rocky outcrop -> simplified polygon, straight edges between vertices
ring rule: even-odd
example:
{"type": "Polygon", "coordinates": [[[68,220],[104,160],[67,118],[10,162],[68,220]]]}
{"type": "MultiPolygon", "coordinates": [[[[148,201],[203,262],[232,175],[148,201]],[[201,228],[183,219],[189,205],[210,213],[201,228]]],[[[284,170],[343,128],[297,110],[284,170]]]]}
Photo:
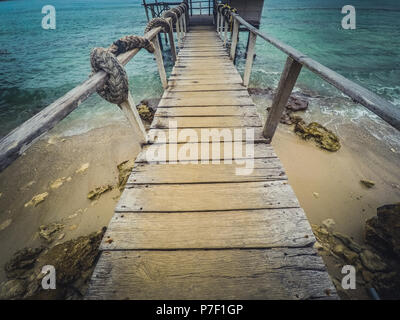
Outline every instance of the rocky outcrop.
{"type": "Polygon", "coordinates": [[[366,221],[365,234],[365,241],[370,245],[380,251],[395,256],[400,259],[400,203],[395,204],[385,205],[377,209],[377,216],[374,217],[366,221]]]}
{"type": "Polygon", "coordinates": [[[43,247],[35,248],[26,248],[16,252],[13,258],[5,265],[5,269],[8,280],[0,284],[0,299],[81,299],[85,293],[99,253],[98,247],[105,231],[105,227],[101,231],[93,233],[87,236],[83,236],[57,245],[49,249],[43,247]],[[46,290],[42,289],[41,282],[44,276],[41,268],[46,265],[53,265],[56,271],[56,290],[46,290]]]}
{"type": "Polygon", "coordinates": [[[338,137],[331,131],[320,124],[316,122],[312,122],[307,125],[304,120],[296,121],[294,132],[304,140],[312,140],[316,142],[317,146],[323,149],[330,151],[335,151],[339,150],[341,146],[338,137]]]}

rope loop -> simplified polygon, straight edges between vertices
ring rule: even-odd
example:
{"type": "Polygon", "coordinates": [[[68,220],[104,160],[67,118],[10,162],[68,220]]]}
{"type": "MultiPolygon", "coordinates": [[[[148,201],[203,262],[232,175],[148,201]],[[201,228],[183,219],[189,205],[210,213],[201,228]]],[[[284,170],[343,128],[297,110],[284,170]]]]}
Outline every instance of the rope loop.
{"type": "Polygon", "coordinates": [[[182,13],[181,8],[176,7],[171,9],[170,10],[170,11],[176,14],[177,18],[178,18],[180,17],[182,13]]]}
{"type": "Polygon", "coordinates": [[[145,34],[151,30],[157,27],[161,27],[163,33],[169,33],[170,31],[170,24],[163,18],[153,18],[147,25],[144,32],[145,34]]]}
{"type": "Polygon", "coordinates": [[[162,16],[165,19],[169,17],[172,19],[172,23],[174,24],[176,23],[178,19],[178,15],[174,12],[171,11],[173,10],[167,10],[169,11],[165,11],[162,16]]]}
{"type": "Polygon", "coordinates": [[[122,53],[138,48],[142,48],[146,49],[149,53],[154,53],[155,50],[152,43],[147,39],[143,37],[139,36],[131,35],[130,36],[126,36],[113,42],[113,43],[108,50],[110,50],[108,51],[116,56],[117,56],[122,53]]]}
{"type": "Polygon", "coordinates": [[[120,104],[128,99],[128,78],[125,70],[114,54],[110,53],[108,49],[102,48],[94,48],[91,52],[90,56],[90,60],[93,73],[97,72],[101,70],[108,74],[108,78],[105,83],[103,87],[99,87],[96,91],[101,97],[110,102],[116,104],[120,104]]]}

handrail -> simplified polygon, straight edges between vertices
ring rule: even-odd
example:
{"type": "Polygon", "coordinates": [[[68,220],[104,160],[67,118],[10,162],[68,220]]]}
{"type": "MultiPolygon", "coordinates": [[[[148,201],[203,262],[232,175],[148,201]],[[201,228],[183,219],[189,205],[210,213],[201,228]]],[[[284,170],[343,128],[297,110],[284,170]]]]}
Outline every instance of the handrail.
{"type": "MultiPolygon", "coordinates": [[[[400,109],[391,103],[380,97],[376,94],[337,73],[290,46],[278,40],[271,36],[261,32],[242,18],[239,14],[231,12],[234,22],[232,42],[235,47],[231,49],[231,58],[234,58],[234,51],[236,50],[237,38],[237,31],[240,25],[244,26],[253,36],[254,43],[249,46],[248,50],[254,49],[255,41],[255,37],[258,36],[268,42],[281,51],[285,53],[288,57],[285,67],[272,108],[264,129],[264,136],[270,141],[275,131],[277,125],[276,121],[279,121],[282,111],[293,88],[290,88],[292,81],[294,86],[301,68],[303,66],[350,97],[356,102],[361,104],[398,130],[400,130],[400,109]],[[274,105],[276,110],[274,111],[274,105]]],[[[245,77],[246,79],[246,70],[250,74],[251,70],[252,60],[248,53],[247,59],[251,59],[248,69],[246,65],[245,77]]],[[[219,19],[227,20],[221,13],[219,19]]],[[[243,82],[247,86],[248,80],[243,82]]],[[[219,33],[221,26],[217,27],[219,33]]]]}
{"type": "MultiPolygon", "coordinates": [[[[107,78],[107,74],[103,71],[98,71],[82,83],[68,92],[13,130],[0,140],[0,172],[3,170],[15,160],[43,135],[53,128],[54,126],[68,115],[90,96],[95,92],[97,88],[103,86],[107,78]]],[[[156,37],[161,31],[162,27],[156,27],[146,33],[143,37],[153,42],[156,48],[155,55],[160,76],[164,88],[167,84],[166,77],[161,55],[157,37],[156,37]]],[[[117,59],[123,65],[125,65],[140,51],[140,47],[118,55],[117,59]]],[[[176,23],[178,32],[178,40],[180,41],[186,31],[186,22],[183,14],[176,23]],[[179,24],[184,29],[183,32],[179,32],[179,24]]],[[[171,27],[170,42],[172,54],[176,54],[171,27]]],[[[172,25],[172,20],[169,16],[166,20],[172,25]]],[[[177,57],[173,57],[174,61],[177,57]]]]}

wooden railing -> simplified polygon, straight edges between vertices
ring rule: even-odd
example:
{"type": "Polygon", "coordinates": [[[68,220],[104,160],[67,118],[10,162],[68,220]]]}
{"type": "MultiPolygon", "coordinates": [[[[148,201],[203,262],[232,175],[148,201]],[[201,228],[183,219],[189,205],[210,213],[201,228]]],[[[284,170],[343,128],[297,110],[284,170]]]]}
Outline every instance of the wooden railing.
{"type": "Polygon", "coordinates": [[[243,79],[243,85],[247,87],[249,83],[253,61],[257,36],[271,44],[287,55],[287,58],[274,99],[263,130],[263,134],[266,139],[271,142],[287,102],[302,68],[304,66],[318,76],[335,87],[355,101],[361,104],[400,131],[400,108],[397,107],[374,93],[359,85],[312,59],[288,45],[266,34],[262,33],[256,28],[244,20],[239,14],[231,13],[233,20],[232,32],[229,30],[230,26],[228,21],[217,9],[217,32],[220,36],[226,45],[228,41],[228,32],[231,32],[231,39],[230,58],[234,61],[238,40],[239,27],[249,30],[249,39],[246,57],[246,61],[243,79]]]}
{"type": "MultiPolygon", "coordinates": [[[[22,124],[0,140],[0,172],[13,162],[35,142],[74,110],[83,102],[96,91],[96,88],[103,86],[107,78],[107,74],[103,71],[99,71],[94,74],[88,79],[78,86],[71,90],[22,124]]],[[[123,102],[119,106],[138,135],[138,139],[141,143],[146,141],[146,134],[140,118],[138,115],[135,104],[129,92],[127,101],[123,102]]],[[[153,43],[155,50],[154,54],[163,88],[168,88],[167,79],[163,61],[161,49],[157,35],[161,32],[161,27],[156,27],[143,36],[153,43]]],[[[183,40],[186,30],[187,23],[186,19],[187,15],[182,13],[175,26],[179,46],[183,40]]],[[[134,49],[121,54],[117,58],[122,65],[126,65],[141,49],[134,49]]],[[[172,58],[175,63],[176,59],[176,51],[171,18],[166,19],[171,26],[168,36],[171,49],[172,58]]]]}

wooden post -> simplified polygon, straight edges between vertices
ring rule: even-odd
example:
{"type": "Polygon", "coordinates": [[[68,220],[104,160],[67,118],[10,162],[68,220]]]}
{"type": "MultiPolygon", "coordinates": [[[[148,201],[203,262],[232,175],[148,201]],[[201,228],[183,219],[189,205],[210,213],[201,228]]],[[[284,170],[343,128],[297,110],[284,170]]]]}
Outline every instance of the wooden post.
{"type": "Polygon", "coordinates": [[[225,19],[225,25],[224,29],[225,27],[224,34],[224,45],[226,48],[227,42],[227,36],[228,38],[227,34],[229,27],[227,19],[225,19]]]}
{"type": "Polygon", "coordinates": [[[267,140],[269,144],[271,142],[282,115],[285,107],[295,84],[302,67],[302,64],[294,60],[290,57],[288,57],[282,74],[280,80],[276,94],[275,94],[271,108],[263,130],[263,135],[267,140]]]}
{"type": "Polygon", "coordinates": [[[178,42],[178,48],[182,47],[181,46],[181,37],[180,32],[179,21],[179,17],[176,22],[176,31],[178,42]]]}
{"type": "Polygon", "coordinates": [[[182,15],[183,29],[183,30],[186,35],[187,32],[187,28],[186,17],[186,13],[185,11],[185,15],[182,15]]]}
{"type": "Polygon", "coordinates": [[[220,27],[220,14],[217,10],[217,23],[216,25],[217,35],[220,35],[220,29],[219,31],[220,27]]]}
{"type": "Polygon", "coordinates": [[[222,35],[224,22],[224,18],[222,14],[220,14],[221,18],[220,16],[220,37],[222,40],[222,35]]]}
{"type": "Polygon", "coordinates": [[[170,44],[171,52],[172,59],[174,64],[175,64],[177,56],[176,54],[176,50],[174,38],[173,29],[172,18],[170,21],[170,30],[168,34],[170,44]]]}
{"type": "Polygon", "coordinates": [[[136,106],[130,92],[128,92],[128,99],[120,104],[119,105],[120,108],[124,113],[132,127],[139,140],[139,143],[142,144],[147,143],[147,136],[146,131],[139,114],[136,108],[136,106]]]}
{"type": "Polygon", "coordinates": [[[235,18],[234,20],[232,36],[232,40],[230,53],[230,57],[233,62],[235,60],[236,50],[237,45],[238,41],[239,24],[235,18]]]}
{"type": "Polygon", "coordinates": [[[255,47],[257,35],[255,33],[251,32],[249,34],[249,39],[245,69],[243,79],[243,84],[246,88],[248,86],[250,78],[254,56],[255,47]]]}
{"type": "Polygon", "coordinates": [[[185,33],[183,23],[183,15],[181,15],[180,19],[179,17],[180,31],[181,29],[182,42],[183,42],[185,35],[185,33]]]}
{"type": "Polygon", "coordinates": [[[163,88],[166,89],[168,86],[168,84],[165,70],[163,61],[162,54],[157,37],[154,37],[152,41],[153,44],[155,49],[154,55],[155,55],[156,60],[159,73],[163,88]]]}

